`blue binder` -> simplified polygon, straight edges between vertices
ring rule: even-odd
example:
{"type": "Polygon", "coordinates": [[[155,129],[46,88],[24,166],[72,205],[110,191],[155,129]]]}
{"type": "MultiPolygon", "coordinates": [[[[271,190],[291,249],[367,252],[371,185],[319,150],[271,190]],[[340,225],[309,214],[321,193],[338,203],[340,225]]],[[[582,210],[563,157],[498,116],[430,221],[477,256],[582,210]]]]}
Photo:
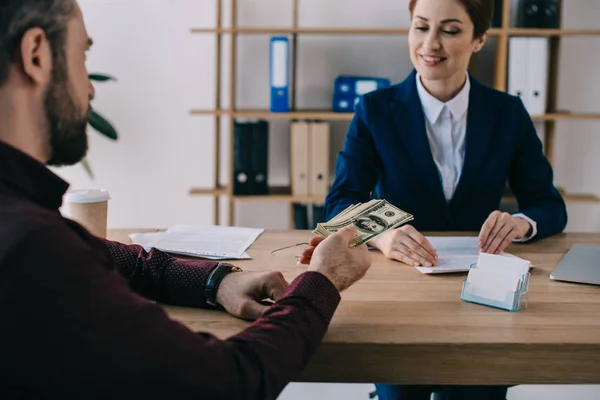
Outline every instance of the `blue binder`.
{"type": "Polygon", "coordinates": [[[333,100],[332,105],[333,112],[353,112],[355,104],[358,102],[360,96],[377,89],[385,88],[390,86],[390,79],[371,77],[342,75],[335,79],[333,100]]]}
{"type": "Polygon", "coordinates": [[[270,41],[270,112],[289,112],[289,41],[287,37],[272,37],[270,41]]]}

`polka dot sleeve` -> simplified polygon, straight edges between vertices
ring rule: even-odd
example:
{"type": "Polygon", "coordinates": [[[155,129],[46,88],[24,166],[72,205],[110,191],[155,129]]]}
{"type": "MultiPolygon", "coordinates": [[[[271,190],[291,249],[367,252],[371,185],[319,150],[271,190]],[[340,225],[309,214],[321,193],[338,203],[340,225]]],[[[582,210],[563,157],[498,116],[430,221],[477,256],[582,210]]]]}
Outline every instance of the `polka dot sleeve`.
{"type": "Polygon", "coordinates": [[[141,246],[133,245],[126,245],[118,242],[106,241],[107,246],[116,268],[129,282],[130,288],[145,297],[160,303],[192,307],[206,307],[204,292],[206,279],[212,270],[217,264],[216,262],[197,259],[182,259],[173,257],[156,249],[151,249],[148,253],[141,246]]]}

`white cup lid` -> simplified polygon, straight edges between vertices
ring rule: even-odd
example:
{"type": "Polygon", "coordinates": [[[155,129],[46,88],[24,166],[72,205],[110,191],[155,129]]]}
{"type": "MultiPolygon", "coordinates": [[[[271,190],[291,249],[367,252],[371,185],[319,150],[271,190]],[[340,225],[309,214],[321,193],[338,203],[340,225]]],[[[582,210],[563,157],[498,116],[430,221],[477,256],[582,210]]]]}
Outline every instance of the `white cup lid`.
{"type": "Polygon", "coordinates": [[[78,190],[67,191],[65,201],[72,203],[93,203],[102,202],[110,200],[110,196],[107,190],[103,189],[82,189],[78,190]]]}

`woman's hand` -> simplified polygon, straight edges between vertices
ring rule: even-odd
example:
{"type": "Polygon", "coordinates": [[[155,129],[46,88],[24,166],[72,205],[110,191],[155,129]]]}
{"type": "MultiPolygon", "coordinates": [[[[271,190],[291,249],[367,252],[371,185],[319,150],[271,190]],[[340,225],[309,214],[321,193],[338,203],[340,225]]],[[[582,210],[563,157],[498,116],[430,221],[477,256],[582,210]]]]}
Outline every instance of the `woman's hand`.
{"type": "Polygon", "coordinates": [[[478,241],[478,246],[483,253],[498,254],[505,250],[513,240],[523,238],[532,226],[526,220],[509,214],[498,211],[494,211],[490,215],[482,227],[478,241]]]}
{"type": "Polygon", "coordinates": [[[435,266],[438,262],[438,257],[437,253],[428,240],[411,225],[406,225],[400,228],[389,230],[368,243],[381,250],[386,257],[414,266],[435,266]]]}

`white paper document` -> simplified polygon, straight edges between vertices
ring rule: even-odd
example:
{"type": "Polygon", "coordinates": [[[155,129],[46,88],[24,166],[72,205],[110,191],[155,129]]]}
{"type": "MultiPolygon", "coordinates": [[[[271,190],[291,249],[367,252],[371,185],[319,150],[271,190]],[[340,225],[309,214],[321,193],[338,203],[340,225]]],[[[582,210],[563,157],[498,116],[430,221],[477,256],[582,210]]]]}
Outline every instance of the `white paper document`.
{"type": "Polygon", "coordinates": [[[171,228],[164,232],[150,233],[135,233],[130,235],[132,242],[142,246],[147,249],[152,247],[170,253],[198,257],[215,260],[234,259],[250,259],[246,251],[250,246],[260,235],[265,229],[237,227],[180,225],[171,228]]]}
{"type": "Polygon", "coordinates": [[[479,249],[477,245],[477,237],[426,237],[438,254],[438,265],[431,267],[420,266],[415,268],[424,274],[434,274],[460,272],[469,271],[470,265],[477,262],[479,254],[479,249]]]}
{"type": "MultiPolygon", "coordinates": [[[[418,266],[416,269],[425,274],[437,274],[446,273],[465,272],[469,271],[471,265],[477,263],[480,253],[477,243],[479,237],[462,237],[442,236],[440,237],[426,237],[433,247],[438,253],[438,265],[431,267],[418,266]]],[[[515,257],[512,255],[504,252],[500,255],[504,256],[515,257]]]]}

